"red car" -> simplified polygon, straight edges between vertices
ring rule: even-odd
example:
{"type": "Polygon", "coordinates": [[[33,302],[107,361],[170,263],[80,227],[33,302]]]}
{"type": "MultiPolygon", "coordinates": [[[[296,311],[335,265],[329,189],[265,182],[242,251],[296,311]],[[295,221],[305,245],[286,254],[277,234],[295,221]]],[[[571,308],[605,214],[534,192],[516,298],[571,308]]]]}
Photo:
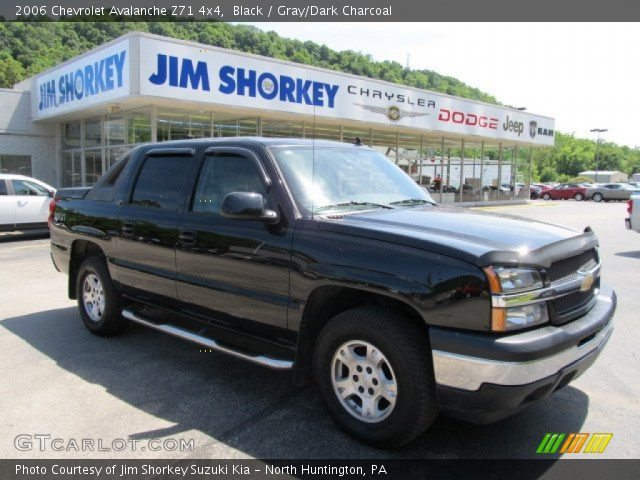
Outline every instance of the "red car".
{"type": "Polygon", "coordinates": [[[584,200],[587,188],[579,184],[567,183],[569,184],[561,184],[551,189],[543,191],[540,196],[545,200],[569,199],[572,198],[578,201],[584,200]]]}

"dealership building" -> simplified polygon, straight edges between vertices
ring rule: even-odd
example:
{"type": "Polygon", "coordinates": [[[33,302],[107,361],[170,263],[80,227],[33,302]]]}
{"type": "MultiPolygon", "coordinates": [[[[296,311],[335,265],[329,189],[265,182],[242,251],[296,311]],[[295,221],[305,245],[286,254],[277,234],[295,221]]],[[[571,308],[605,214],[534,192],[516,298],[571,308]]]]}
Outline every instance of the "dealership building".
{"type": "Polygon", "coordinates": [[[496,201],[527,197],[533,149],[554,145],[554,119],[527,112],[334,71],[134,31],[16,85],[11,89],[0,89],[0,171],[30,175],[57,187],[90,186],[129,149],[142,143],[180,139],[239,136],[259,136],[327,139],[348,142],[360,141],[387,156],[421,184],[436,190],[435,199],[445,202],[496,201]]]}

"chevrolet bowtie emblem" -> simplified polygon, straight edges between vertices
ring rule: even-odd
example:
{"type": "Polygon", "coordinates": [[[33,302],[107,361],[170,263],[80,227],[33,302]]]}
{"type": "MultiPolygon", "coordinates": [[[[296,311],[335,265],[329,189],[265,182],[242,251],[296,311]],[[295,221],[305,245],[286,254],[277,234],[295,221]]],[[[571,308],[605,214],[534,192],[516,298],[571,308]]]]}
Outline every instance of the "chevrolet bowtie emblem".
{"type": "Polygon", "coordinates": [[[580,292],[584,292],[589,290],[593,284],[595,280],[594,276],[590,273],[586,273],[580,287],[580,292]]]}

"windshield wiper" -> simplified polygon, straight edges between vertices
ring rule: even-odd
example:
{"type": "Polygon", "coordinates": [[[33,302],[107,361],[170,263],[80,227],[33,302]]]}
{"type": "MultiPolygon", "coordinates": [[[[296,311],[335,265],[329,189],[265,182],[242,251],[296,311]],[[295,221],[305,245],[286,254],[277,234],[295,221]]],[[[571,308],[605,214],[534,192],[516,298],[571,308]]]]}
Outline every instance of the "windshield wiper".
{"type": "Polygon", "coordinates": [[[348,202],[344,202],[327,205],[322,206],[317,209],[316,212],[323,210],[335,209],[337,208],[353,206],[368,206],[387,209],[392,209],[393,207],[386,205],[363,201],[352,201],[348,202]]]}
{"type": "Polygon", "coordinates": [[[406,200],[402,200],[391,202],[390,201],[389,205],[409,205],[426,204],[430,204],[435,205],[435,203],[434,202],[423,199],[404,199],[406,200]]]}

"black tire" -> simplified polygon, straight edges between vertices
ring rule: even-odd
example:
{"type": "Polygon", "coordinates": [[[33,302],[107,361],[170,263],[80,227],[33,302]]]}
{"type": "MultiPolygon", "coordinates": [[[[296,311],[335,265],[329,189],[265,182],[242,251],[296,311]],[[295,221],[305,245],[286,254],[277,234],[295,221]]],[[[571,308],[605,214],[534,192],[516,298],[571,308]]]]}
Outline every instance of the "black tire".
{"type": "Polygon", "coordinates": [[[603,196],[601,193],[597,192],[592,196],[592,200],[595,202],[600,202],[603,200],[603,196]]]}
{"type": "Polygon", "coordinates": [[[546,201],[550,200],[551,198],[551,197],[548,193],[544,193],[542,196],[542,198],[546,201]]]}
{"type": "Polygon", "coordinates": [[[101,257],[93,256],[84,260],[79,268],[76,283],[76,291],[79,310],[84,324],[91,333],[101,336],[112,336],[123,332],[127,327],[129,322],[121,316],[122,308],[122,299],[111,278],[105,260],[101,257]],[[85,303],[84,292],[86,286],[85,281],[91,275],[100,282],[98,286],[102,286],[103,307],[95,310],[100,314],[93,317],[90,311],[91,306],[85,303]]]}
{"type": "MultiPolygon", "coordinates": [[[[402,446],[425,432],[438,415],[432,360],[426,331],[415,325],[398,313],[377,307],[360,307],[342,313],[333,318],[322,330],[317,341],[314,356],[315,375],[325,404],[342,429],[367,444],[382,448],[392,448],[402,446]],[[368,423],[355,417],[340,401],[332,383],[334,354],[349,341],[364,341],[376,348],[389,361],[397,387],[395,405],[386,417],[375,423],[368,423]]],[[[355,367],[346,376],[351,377],[355,367]]]]}
{"type": "Polygon", "coordinates": [[[584,198],[583,194],[579,193],[577,193],[574,195],[574,199],[577,201],[582,201],[584,198]]]}

